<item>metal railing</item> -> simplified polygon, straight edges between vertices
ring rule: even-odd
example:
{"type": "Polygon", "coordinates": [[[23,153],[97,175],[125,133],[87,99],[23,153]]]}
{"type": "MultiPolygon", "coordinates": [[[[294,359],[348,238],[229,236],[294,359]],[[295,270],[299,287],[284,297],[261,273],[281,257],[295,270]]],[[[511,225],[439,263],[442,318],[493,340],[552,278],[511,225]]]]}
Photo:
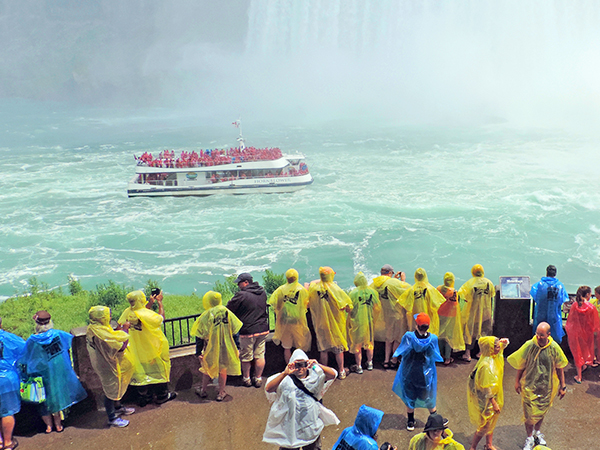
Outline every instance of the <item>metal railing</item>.
{"type": "MultiPolygon", "coordinates": [[[[192,326],[195,321],[202,313],[180,317],[165,319],[163,322],[163,331],[169,343],[169,347],[173,349],[195,344],[195,337],[190,335],[190,331],[192,326]]],[[[274,331],[275,325],[275,317],[273,308],[269,305],[267,305],[267,310],[269,317],[269,327],[270,331],[274,331]]]]}

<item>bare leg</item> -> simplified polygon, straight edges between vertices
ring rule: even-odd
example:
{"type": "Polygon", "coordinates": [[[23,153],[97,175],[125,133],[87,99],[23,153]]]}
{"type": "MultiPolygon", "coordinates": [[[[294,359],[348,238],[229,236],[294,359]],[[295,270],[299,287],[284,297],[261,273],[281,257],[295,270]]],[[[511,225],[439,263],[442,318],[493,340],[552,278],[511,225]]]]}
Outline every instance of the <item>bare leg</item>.
{"type": "Polygon", "coordinates": [[[256,378],[261,378],[265,365],[265,360],[264,358],[254,359],[255,365],[254,370],[254,374],[256,378]]]}
{"type": "Polygon", "coordinates": [[[62,423],[61,416],[60,412],[56,413],[53,413],[52,416],[56,431],[60,433],[63,429],[62,423]]]}
{"type": "Polygon", "coordinates": [[[540,429],[542,425],[543,421],[543,418],[539,420],[534,426],[535,431],[540,431],[540,429]]]}
{"type": "Polygon", "coordinates": [[[248,379],[250,378],[250,374],[252,363],[253,362],[246,362],[242,361],[241,364],[242,370],[242,374],[244,379],[248,379]]]}
{"type": "Polygon", "coordinates": [[[492,443],[493,439],[493,432],[486,435],[486,446],[487,446],[489,450],[496,450],[492,443]]]}
{"type": "MultiPolygon", "coordinates": [[[[394,354],[397,349],[400,343],[401,342],[395,341],[393,341],[392,343],[392,347],[394,354]]],[[[398,358],[396,357],[392,357],[391,360],[394,364],[397,363],[398,358]]]]}
{"type": "Polygon", "coordinates": [[[210,376],[206,374],[203,374],[202,385],[202,391],[200,392],[206,393],[207,391],[208,386],[211,380],[210,376]]]}
{"type": "Polygon", "coordinates": [[[361,349],[354,355],[355,357],[355,361],[357,366],[360,367],[362,363],[362,349],[361,349]]]}
{"type": "Polygon", "coordinates": [[[13,415],[10,416],[2,417],[1,422],[2,431],[2,435],[4,440],[4,446],[9,446],[12,444],[12,440],[13,432],[15,424],[15,419],[13,415]]]}
{"type": "Polygon", "coordinates": [[[576,366],[577,376],[576,375],[576,380],[580,382],[582,381],[582,367],[580,366],[576,366]]]}
{"type": "Polygon", "coordinates": [[[320,356],[319,361],[321,365],[325,365],[325,367],[328,363],[328,353],[325,351],[321,352],[320,351],[320,356]]]}
{"type": "Polygon", "coordinates": [[[219,372],[218,382],[219,388],[219,393],[222,397],[226,395],[225,389],[227,378],[227,371],[228,370],[224,369],[219,372]]]}
{"type": "Polygon", "coordinates": [[[339,371],[340,373],[344,371],[344,354],[343,352],[335,355],[336,361],[338,365],[339,371]]]}
{"type": "Polygon", "coordinates": [[[386,341],[385,344],[385,354],[384,363],[389,363],[390,358],[392,353],[392,342],[390,341],[386,341]]]}
{"type": "Polygon", "coordinates": [[[48,415],[41,416],[41,417],[46,426],[46,433],[51,433],[52,431],[52,417],[49,415],[48,415]]]}
{"type": "Polygon", "coordinates": [[[367,361],[372,363],[373,359],[373,354],[374,350],[372,349],[367,349],[366,351],[367,361]]]}
{"type": "Polygon", "coordinates": [[[284,353],[285,363],[288,364],[290,359],[291,359],[291,355],[292,353],[291,349],[284,349],[284,353]]]}
{"type": "MultiPolygon", "coordinates": [[[[473,438],[470,450],[476,450],[478,444],[483,437],[483,432],[476,432],[473,437],[473,438]]],[[[487,436],[486,439],[487,441],[487,436]]]]}
{"type": "Polygon", "coordinates": [[[534,425],[526,422],[525,424],[526,432],[528,437],[533,436],[534,425]]]}

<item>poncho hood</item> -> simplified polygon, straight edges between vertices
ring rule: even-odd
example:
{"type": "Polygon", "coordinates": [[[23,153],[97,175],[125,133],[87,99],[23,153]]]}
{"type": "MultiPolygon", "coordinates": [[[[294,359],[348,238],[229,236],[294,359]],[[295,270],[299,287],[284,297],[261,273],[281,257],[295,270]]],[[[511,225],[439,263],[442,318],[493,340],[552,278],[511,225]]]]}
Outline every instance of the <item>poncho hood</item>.
{"type": "Polygon", "coordinates": [[[326,267],[321,267],[319,268],[319,272],[320,278],[322,282],[333,282],[335,274],[335,271],[330,267],[324,266],[326,267]]]}
{"type": "Polygon", "coordinates": [[[92,306],[89,311],[89,321],[91,326],[92,325],[109,326],[110,322],[110,309],[105,306],[92,306]]]}
{"type": "Polygon", "coordinates": [[[390,277],[386,275],[382,275],[377,277],[373,280],[373,286],[377,289],[379,289],[390,277]]]}
{"type": "Polygon", "coordinates": [[[299,277],[298,271],[292,268],[286,271],[285,276],[287,280],[288,283],[291,284],[297,282],[299,277]]]}
{"type": "Polygon", "coordinates": [[[477,264],[472,267],[471,272],[473,277],[483,277],[484,275],[484,270],[481,264],[477,264]]]}
{"type": "Polygon", "coordinates": [[[481,353],[481,357],[486,357],[493,356],[496,338],[497,337],[491,336],[484,336],[486,337],[481,337],[478,341],[481,353]]]}
{"type": "Polygon", "coordinates": [[[367,280],[363,272],[360,272],[355,276],[354,281],[354,285],[357,287],[367,287],[368,283],[367,284],[367,280]]]}
{"type": "Polygon", "coordinates": [[[455,283],[455,277],[453,273],[449,272],[448,272],[444,275],[443,282],[445,287],[453,288],[455,283]]]}
{"type": "Polygon", "coordinates": [[[42,345],[46,345],[51,343],[54,338],[56,334],[55,330],[53,328],[42,333],[29,335],[31,336],[27,339],[29,339],[38,343],[42,345]]]}
{"type": "Polygon", "coordinates": [[[368,406],[362,405],[359,409],[355,420],[354,427],[362,434],[374,438],[380,424],[384,415],[384,412],[368,406]]]}
{"type": "Polygon", "coordinates": [[[137,290],[127,294],[127,299],[130,305],[132,311],[141,309],[146,307],[147,302],[146,297],[143,291],[137,290]]]}
{"type": "Polygon", "coordinates": [[[553,277],[542,277],[541,280],[542,281],[547,284],[554,286],[558,285],[560,282],[557,278],[553,277]]]}
{"type": "Polygon", "coordinates": [[[428,284],[428,279],[426,271],[422,268],[418,268],[415,272],[414,278],[415,278],[416,285],[424,285],[428,284]]]}
{"type": "Polygon", "coordinates": [[[207,291],[209,292],[205,293],[202,300],[204,309],[207,310],[211,308],[222,304],[222,296],[220,293],[213,291],[207,291]]]}
{"type": "Polygon", "coordinates": [[[299,360],[307,360],[309,359],[307,355],[304,351],[300,349],[296,349],[292,354],[290,358],[289,363],[299,360]]]}

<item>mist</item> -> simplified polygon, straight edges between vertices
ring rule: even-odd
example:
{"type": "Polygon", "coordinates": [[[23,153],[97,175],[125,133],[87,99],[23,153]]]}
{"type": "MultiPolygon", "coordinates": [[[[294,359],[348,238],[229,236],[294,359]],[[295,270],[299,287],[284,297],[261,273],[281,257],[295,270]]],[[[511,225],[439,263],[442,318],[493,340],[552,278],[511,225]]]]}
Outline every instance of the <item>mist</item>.
{"type": "Polygon", "coordinates": [[[116,2],[109,0],[0,0],[0,97],[59,101],[96,106],[173,108],[205,118],[236,117],[240,114],[262,120],[293,122],[351,120],[462,125],[506,123],[529,126],[562,127],[575,126],[592,130],[600,124],[600,2],[564,0],[464,0],[450,1],[428,0],[230,0],[226,2],[135,0],[116,2]]]}

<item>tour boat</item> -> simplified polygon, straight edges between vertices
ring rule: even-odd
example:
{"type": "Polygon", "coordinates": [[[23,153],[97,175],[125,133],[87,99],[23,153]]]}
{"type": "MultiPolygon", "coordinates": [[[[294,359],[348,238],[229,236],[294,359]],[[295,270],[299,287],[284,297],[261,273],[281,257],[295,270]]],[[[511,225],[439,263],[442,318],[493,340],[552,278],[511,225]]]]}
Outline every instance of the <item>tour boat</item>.
{"type": "Polygon", "coordinates": [[[236,148],[193,151],[189,152],[183,151],[177,157],[174,151],[165,150],[156,158],[146,152],[140,157],[135,157],[137,164],[135,177],[128,183],[128,196],[206,196],[216,194],[285,193],[301,189],[312,183],[313,179],[301,154],[283,155],[279,148],[257,148],[245,146],[244,138],[240,135],[238,139],[240,146],[236,148]]]}

